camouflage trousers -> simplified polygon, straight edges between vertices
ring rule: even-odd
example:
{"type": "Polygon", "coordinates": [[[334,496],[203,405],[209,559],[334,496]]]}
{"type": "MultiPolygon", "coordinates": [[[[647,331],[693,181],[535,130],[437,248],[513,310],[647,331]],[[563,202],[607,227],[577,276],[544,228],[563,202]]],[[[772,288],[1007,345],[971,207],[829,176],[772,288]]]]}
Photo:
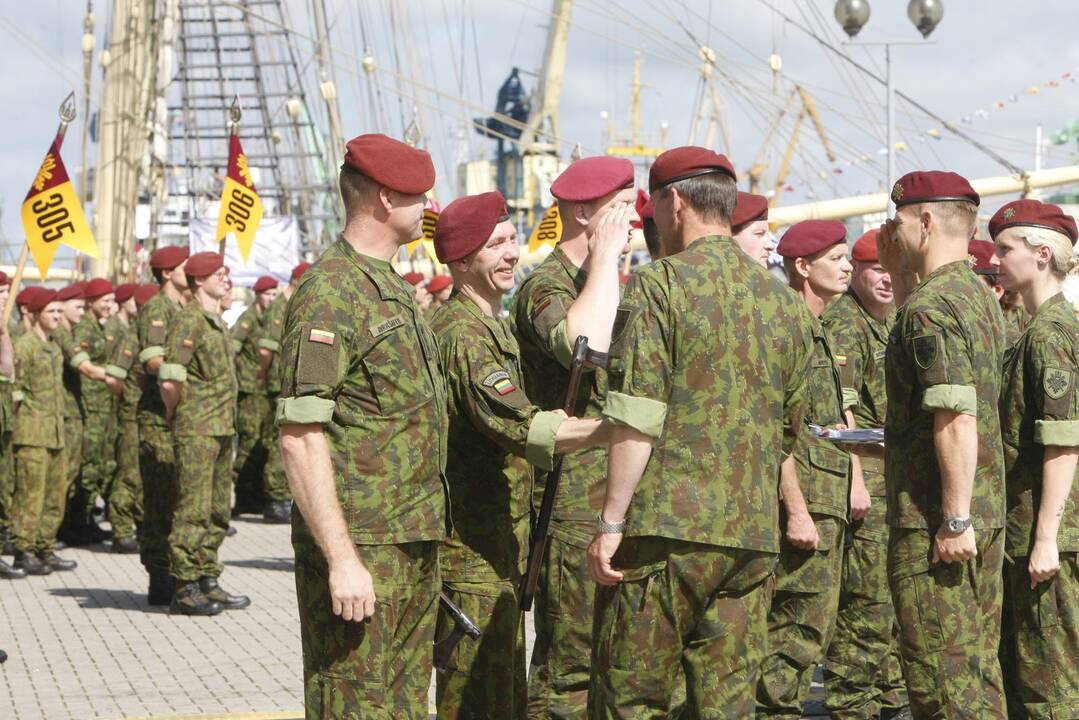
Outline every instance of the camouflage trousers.
{"type": "Polygon", "coordinates": [[[233,465],[237,505],[244,506],[248,505],[261,506],[265,503],[264,482],[264,473],[267,460],[268,447],[264,441],[267,435],[266,426],[273,426],[273,410],[268,396],[264,393],[240,393],[238,397],[236,421],[237,441],[237,454],[233,465]]]}
{"type": "Polygon", "coordinates": [[[1079,552],[1059,552],[1060,570],[1054,578],[1031,589],[1027,557],[1016,557],[1013,564],[1005,563],[1003,571],[1005,584],[1000,658],[1010,717],[1038,720],[1056,718],[1079,718],[1079,552]]]}
{"type": "Polygon", "coordinates": [[[875,717],[883,710],[889,713],[907,707],[906,694],[899,658],[895,613],[888,585],[887,564],[887,542],[889,534],[885,519],[885,498],[873,498],[871,509],[866,517],[849,525],[846,530],[838,615],[835,631],[826,654],[824,667],[825,705],[835,719],[875,717]]]}
{"type": "Polygon", "coordinates": [[[139,531],[141,561],[148,572],[158,569],[169,569],[171,563],[168,539],[171,531],[177,495],[177,481],[174,444],[170,429],[165,425],[139,424],[139,470],[143,488],[143,521],[139,531]]]}
{"type": "Polygon", "coordinates": [[[118,423],[118,429],[115,440],[115,461],[116,469],[112,482],[112,489],[109,501],[109,518],[114,530],[114,540],[136,536],[136,526],[142,522],[143,489],[140,478],[138,425],[134,419],[121,419],[118,423]]]}
{"type": "MultiPolygon", "coordinates": [[[[284,467],[278,440],[278,433],[272,421],[263,425],[264,432],[263,443],[267,449],[267,458],[264,473],[264,487],[267,500],[277,502],[291,500],[292,497],[284,467]]],[[[276,395],[269,395],[271,409],[276,405],[276,395]]]]}
{"type": "Polygon", "coordinates": [[[417,542],[398,545],[358,546],[360,557],[373,578],[376,601],[375,615],[367,622],[346,621],[333,614],[328,584],[328,570],[324,557],[313,541],[294,532],[293,541],[296,557],[296,585],[301,634],[305,696],[305,717],[309,720],[341,719],[354,720],[428,720],[428,691],[432,670],[432,645],[434,641],[440,581],[437,541],[417,542]]]}
{"type": "Polygon", "coordinates": [[[78,491],[82,460],[82,447],[83,421],[81,416],[73,417],[65,416],[63,424],[64,440],[64,448],[63,455],[65,472],[67,476],[68,495],[65,502],[65,519],[69,522],[77,517],[81,520],[85,520],[79,514],[75,506],[75,497],[78,491]]]}
{"type": "Polygon", "coordinates": [[[11,506],[15,483],[14,474],[14,449],[11,441],[12,437],[11,432],[1,432],[0,437],[0,529],[9,529],[11,506]]]}
{"type": "Polygon", "coordinates": [[[1004,718],[1006,714],[1002,675],[997,656],[999,646],[1002,597],[1003,530],[976,530],[977,557],[971,561],[956,563],[931,563],[932,535],[927,529],[892,528],[889,540],[888,559],[889,582],[898,621],[900,650],[911,710],[914,717],[941,720],[1004,718]]]}
{"type": "MultiPolygon", "coordinates": [[[[442,720],[456,720],[498,718],[508,720],[524,720],[527,700],[525,631],[514,583],[509,581],[475,582],[452,582],[443,580],[443,591],[481,628],[483,635],[477,640],[465,637],[459,642],[445,672],[436,675],[436,696],[438,717],[442,720]]],[[[454,626],[453,618],[440,607],[436,631],[436,641],[448,637],[454,626]]]]}
{"type": "Polygon", "coordinates": [[[586,556],[588,538],[555,526],[540,573],[535,600],[534,614],[535,636],[528,679],[528,717],[534,720],[553,718],[572,720],[586,717],[592,649],[592,632],[595,584],[589,573],[586,556]]]}
{"type": "Polygon", "coordinates": [[[89,518],[98,496],[108,503],[111,491],[111,483],[116,468],[115,453],[116,418],[109,412],[88,412],[82,423],[82,447],[81,472],[74,499],[75,505],[73,509],[77,517],[89,518]]]}
{"type": "Polygon", "coordinates": [[[223,568],[218,559],[218,550],[226,535],[229,523],[232,489],[232,436],[183,436],[175,437],[178,489],[169,538],[171,575],[179,582],[186,583],[196,581],[205,576],[220,577],[223,568]]]}
{"type": "Polygon", "coordinates": [[[674,716],[673,703],[684,701],[679,718],[746,718],[752,715],[759,670],[767,649],[766,623],[776,556],[770,553],[698,544],[663,538],[630,538],[625,539],[613,562],[624,573],[624,581],[613,587],[597,586],[593,663],[588,708],[592,720],[612,718],[653,718],[674,716]]]}
{"type": "Polygon", "coordinates": [[[32,552],[49,551],[55,548],[56,536],[62,521],[68,490],[67,474],[63,464],[63,450],[31,446],[15,446],[15,484],[13,496],[11,522],[11,541],[16,552],[32,552]]]}

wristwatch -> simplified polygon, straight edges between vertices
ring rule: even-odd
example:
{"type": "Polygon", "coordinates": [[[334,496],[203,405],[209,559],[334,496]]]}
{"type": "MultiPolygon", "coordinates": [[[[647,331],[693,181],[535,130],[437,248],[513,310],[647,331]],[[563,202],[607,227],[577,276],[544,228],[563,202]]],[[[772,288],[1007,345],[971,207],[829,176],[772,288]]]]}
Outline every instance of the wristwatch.
{"type": "Polygon", "coordinates": [[[961,534],[972,525],[972,519],[968,517],[964,518],[954,517],[945,519],[943,525],[950,533],[957,534],[961,534]]]}
{"type": "Polygon", "coordinates": [[[596,532],[599,534],[620,534],[624,533],[626,523],[625,519],[617,522],[609,522],[604,519],[601,512],[597,517],[597,527],[596,532]]]}

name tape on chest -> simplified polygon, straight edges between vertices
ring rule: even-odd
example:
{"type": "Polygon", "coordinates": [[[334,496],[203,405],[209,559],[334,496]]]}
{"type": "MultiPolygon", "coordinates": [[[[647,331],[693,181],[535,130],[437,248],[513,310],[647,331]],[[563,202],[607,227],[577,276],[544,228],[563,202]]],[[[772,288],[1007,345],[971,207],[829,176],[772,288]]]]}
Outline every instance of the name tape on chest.
{"type": "Polygon", "coordinates": [[[500,370],[492,373],[483,380],[483,385],[492,388],[500,395],[506,395],[517,389],[511,380],[508,372],[500,370]]]}
{"type": "Polygon", "coordinates": [[[327,345],[332,345],[335,344],[336,334],[332,332],[318,329],[311,329],[310,331],[308,340],[311,342],[327,345]]]}
{"type": "Polygon", "coordinates": [[[370,333],[376,338],[402,326],[406,324],[405,320],[401,315],[397,315],[370,328],[370,333]]]}

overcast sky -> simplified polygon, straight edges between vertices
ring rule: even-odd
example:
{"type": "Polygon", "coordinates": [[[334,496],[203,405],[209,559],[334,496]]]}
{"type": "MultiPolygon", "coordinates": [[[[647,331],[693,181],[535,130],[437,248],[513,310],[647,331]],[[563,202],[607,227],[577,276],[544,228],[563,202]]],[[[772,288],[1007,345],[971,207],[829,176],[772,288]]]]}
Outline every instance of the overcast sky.
{"type": "MultiPolygon", "coordinates": [[[[635,50],[643,54],[642,130],[646,144],[658,143],[661,123],[668,124],[668,146],[687,142],[698,85],[698,43],[715,49],[732,148],[720,143],[742,173],[760,156],[770,163],[770,179],[787,144],[796,105],[761,154],[763,136],[796,82],[807,88],[818,104],[837,159],[828,161],[812,126],[806,123],[782,204],[881,190],[890,185],[884,171],[884,88],[848,67],[758,0],[690,0],[648,4],[639,0],[577,0],[574,6],[561,108],[562,156],[578,141],[589,155],[601,152],[608,140],[605,111],[618,134],[628,132],[631,75],[635,50]],[[783,60],[778,77],[767,66],[773,51],[783,60]]],[[[513,66],[519,66],[530,89],[542,60],[551,0],[327,0],[345,136],[376,130],[400,136],[416,104],[426,144],[434,155],[439,174],[439,200],[454,198],[457,158],[493,157],[494,143],[475,135],[467,126],[469,119],[494,109],[496,91],[513,66]],[[376,64],[380,97],[369,96],[360,62],[365,50],[363,36],[376,64]]],[[[1075,1],[944,0],[945,17],[926,45],[903,45],[894,49],[895,86],[1025,170],[1033,168],[1035,127],[1041,123],[1047,137],[1079,117],[1079,8],[1075,1]]],[[[0,136],[2,231],[10,243],[21,238],[18,208],[56,127],[56,106],[69,89],[81,90],[83,0],[3,1],[0,5],[0,91],[0,136]]],[[[898,173],[918,168],[952,169],[973,178],[1007,173],[1002,165],[947,133],[941,124],[899,102],[896,122],[908,150],[899,154],[898,173]]],[[[815,31],[870,68],[883,74],[882,47],[849,47],[833,18],[831,0],[767,0],[815,31]]],[[[920,37],[905,16],[906,0],[871,0],[873,15],[858,40],[919,42],[920,37]]],[[[295,43],[311,79],[309,0],[286,0],[289,26],[296,30],[295,43]]],[[[1075,163],[1075,142],[1047,148],[1046,167],[1075,163]]],[[[75,124],[63,149],[69,172],[77,173],[81,125],[75,124]]],[[[109,3],[96,0],[98,51],[105,45],[109,3]]],[[[316,116],[322,113],[313,83],[307,91],[316,116]]],[[[988,211],[1010,198],[986,198],[988,211]]],[[[95,93],[100,87],[100,68],[95,64],[95,93]]]]}

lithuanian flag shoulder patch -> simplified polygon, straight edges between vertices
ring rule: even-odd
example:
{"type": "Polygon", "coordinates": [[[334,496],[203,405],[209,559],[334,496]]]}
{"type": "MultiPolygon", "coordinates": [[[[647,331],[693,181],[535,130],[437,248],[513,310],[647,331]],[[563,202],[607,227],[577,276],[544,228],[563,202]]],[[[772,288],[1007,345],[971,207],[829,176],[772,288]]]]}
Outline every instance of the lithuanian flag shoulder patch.
{"type": "Polygon", "coordinates": [[[311,329],[309,335],[309,341],[312,342],[328,345],[334,345],[336,336],[333,332],[317,329],[311,329]]]}
{"type": "Polygon", "coordinates": [[[500,395],[506,395],[517,389],[510,379],[509,373],[505,371],[497,371],[487,376],[483,381],[483,385],[490,387],[496,391],[500,395]]]}

